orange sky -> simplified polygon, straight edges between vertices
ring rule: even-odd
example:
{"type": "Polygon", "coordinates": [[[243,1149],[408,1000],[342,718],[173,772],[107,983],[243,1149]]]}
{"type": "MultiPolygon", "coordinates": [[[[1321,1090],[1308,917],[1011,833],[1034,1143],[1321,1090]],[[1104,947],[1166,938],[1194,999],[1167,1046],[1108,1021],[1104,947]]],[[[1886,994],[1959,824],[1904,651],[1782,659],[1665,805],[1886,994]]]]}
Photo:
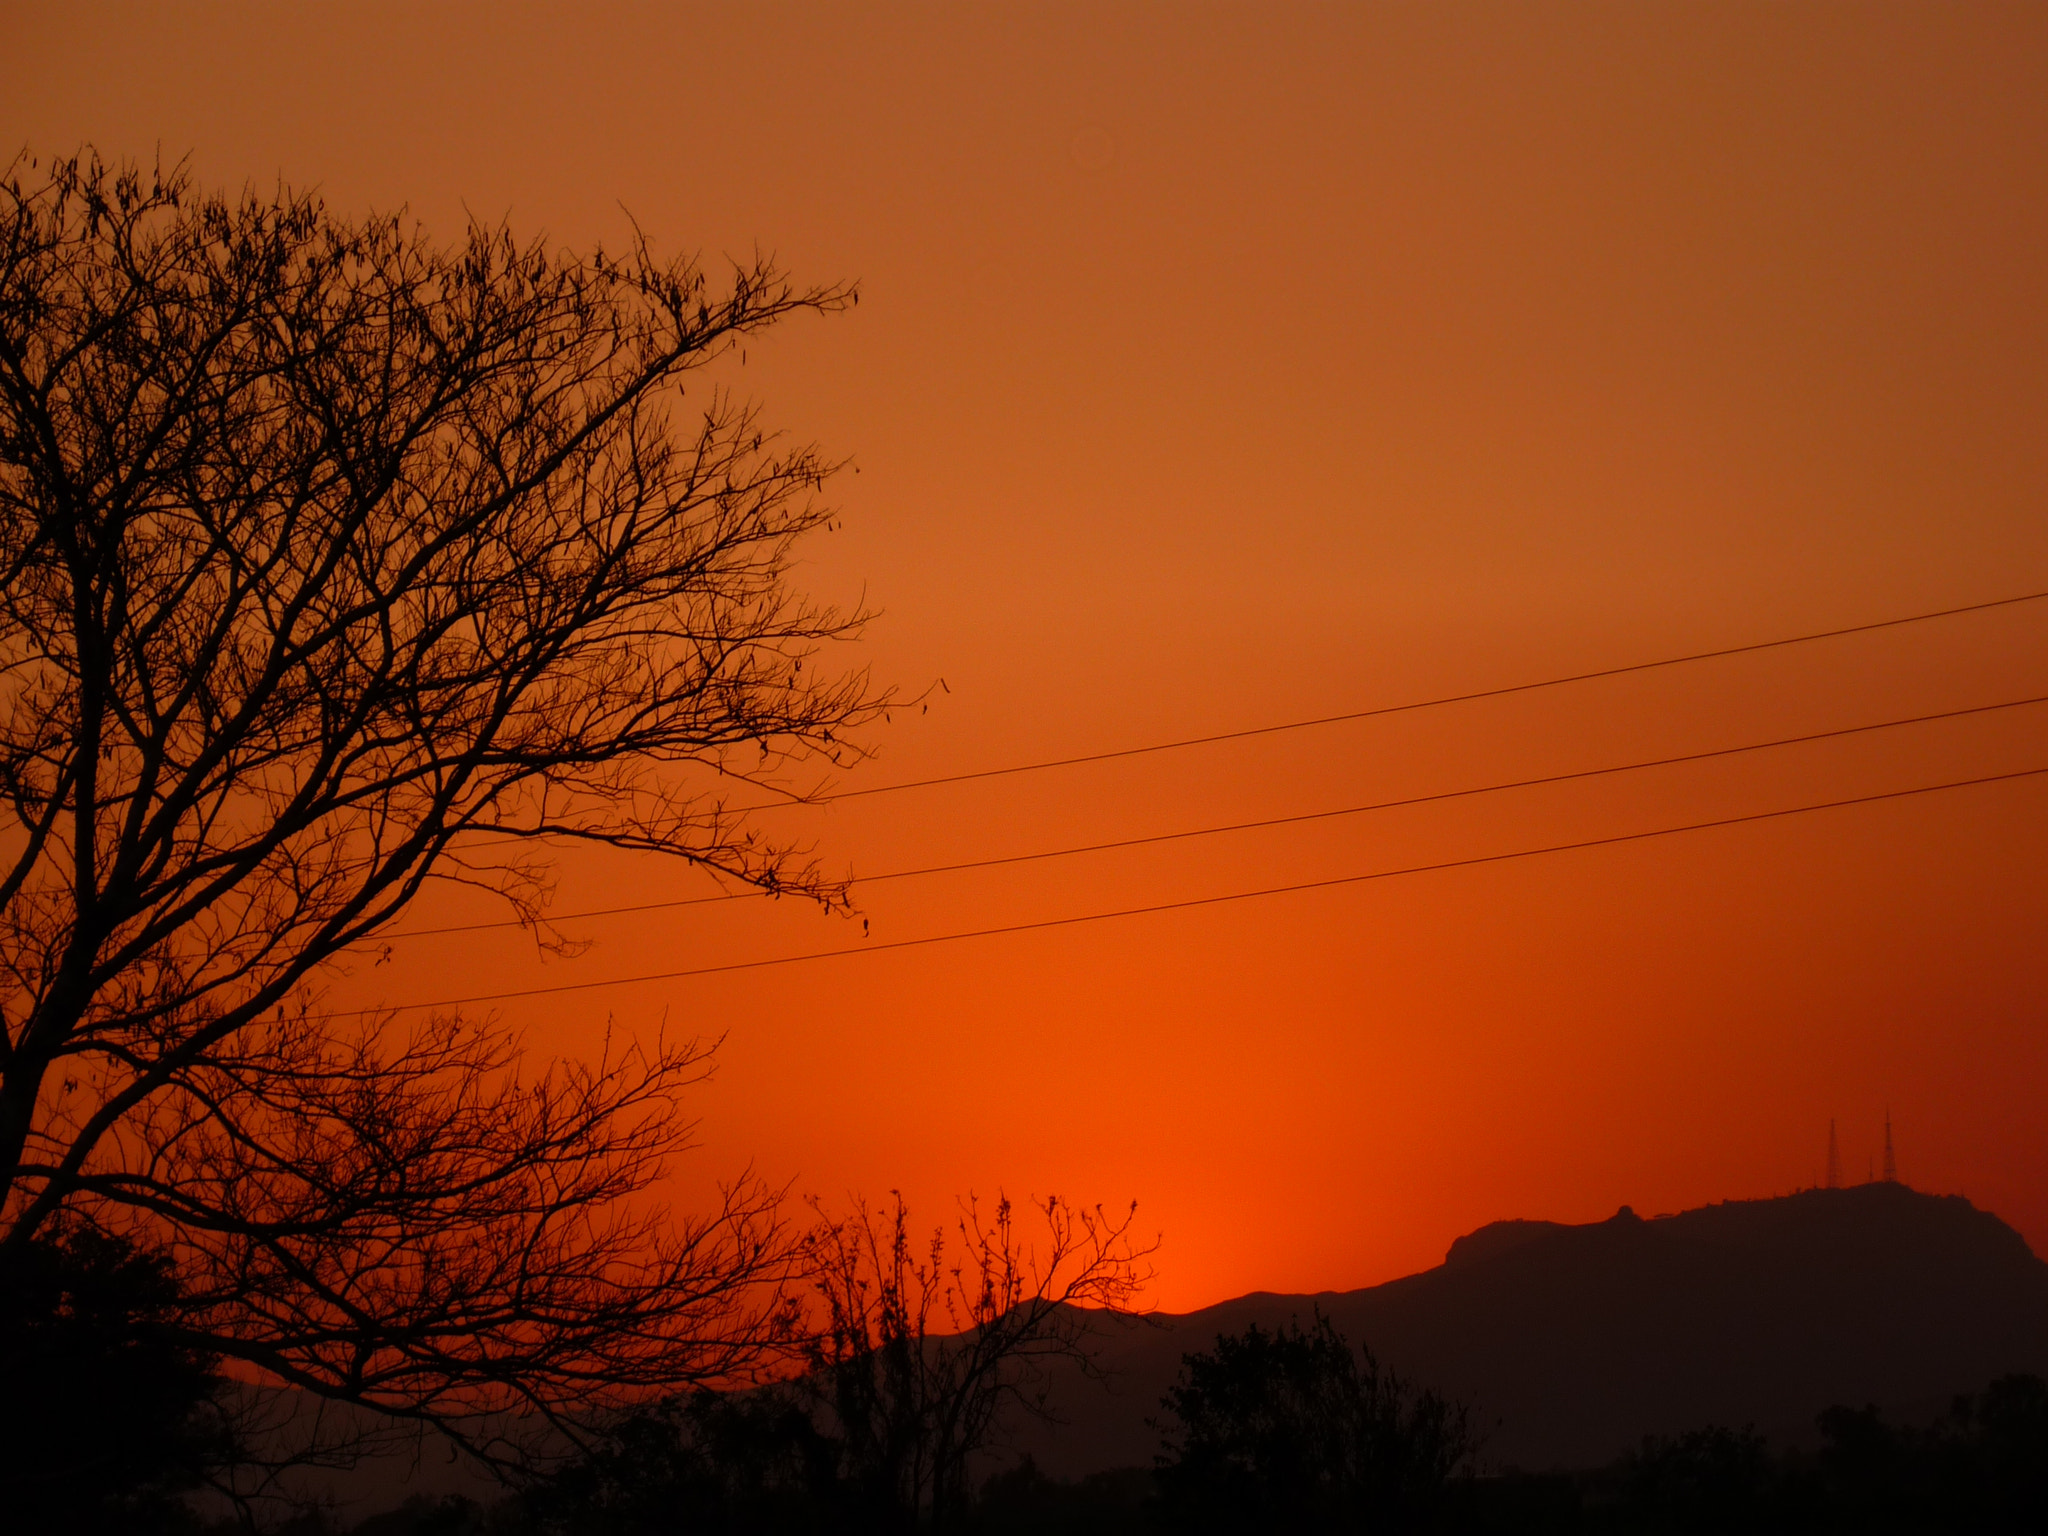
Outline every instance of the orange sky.
{"type": "MultiPolygon", "coordinates": [[[[885,610],[855,659],[913,691],[947,680],[931,712],[879,731],[865,785],[1361,708],[2048,588],[2048,10],[2033,6],[707,7],[163,9],[8,5],[0,25],[0,141],[193,157],[202,179],[316,182],[344,210],[405,203],[452,235],[468,210],[584,246],[637,220],[671,249],[776,250],[800,278],[861,280],[856,313],[791,324],[736,377],[780,424],[860,463],[838,486],[847,526],[808,550],[804,587],[885,610]]],[[[1971,1195],[2048,1249],[2048,785],[2039,779],[1718,832],[1081,928],[504,1005],[543,1047],[579,1049],[606,1021],[726,1035],[687,1187],[751,1162],[822,1196],[901,1187],[930,1216],[967,1189],[1138,1201],[1165,1241],[1155,1303],[1186,1308],[1251,1288],[1355,1287],[1434,1263],[1454,1235],[1504,1215],[1580,1220],[1781,1191],[1817,1178],[1831,1115],[1860,1173],[1892,1108],[1909,1181],[1971,1195]]],[[[2048,693],[2048,602],[1940,624],[1479,705],[802,812],[832,863],[867,872],[1300,811],[2048,693]]],[[[1275,832],[877,887],[863,900],[878,941],[1307,880],[2048,764],[2048,708],[1768,755],[1275,832]]],[[[858,929],[785,904],[743,903],[587,923],[588,954],[544,965],[517,935],[412,941],[334,995],[399,1001],[837,947],[858,929]]],[[[684,871],[580,855],[562,867],[562,909],[702,891],[684,871]]]]}

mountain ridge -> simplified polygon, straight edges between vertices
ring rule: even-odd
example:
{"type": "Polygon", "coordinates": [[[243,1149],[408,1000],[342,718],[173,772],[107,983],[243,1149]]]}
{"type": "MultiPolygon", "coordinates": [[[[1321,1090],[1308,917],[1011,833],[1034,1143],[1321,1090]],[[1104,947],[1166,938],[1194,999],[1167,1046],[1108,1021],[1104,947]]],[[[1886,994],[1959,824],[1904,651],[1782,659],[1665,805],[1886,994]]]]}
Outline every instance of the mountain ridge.
{"type": "Polygon", "coordinates": [[[1148,1425],[1184,1354],[1212,1346],[1217,1335],[1323,1315],[1405,1377],[1469,1403],[1486,1434],[1489,1465],[1536,1468],[1600,1465],[1651,1433],[1669,1434],[1710,1422],[1753,1426],[1785,1443],[1811,1436],[1813,1415],[1832,1402],[1871,1403],[1896,1414],[1924,1417],[2002,1373],[2048,1373],[2048,1267],[2007,1224],[1960,1196],[1922,1193],[1900,1184],[1873,1184],[1714,1204],[1644,1219],[1625,1206],[1607,1220],[1579,1225],[1521,1219],[1490,1223],[1452,1242],[1442,1265],[1369,1288],[1308,1294],[1254,1292],[1192,1312],[1105,1327],[1097,1339],[1106,1385],[1064,1367],[1049,1382],[1049,1404],[1067,1424],[1017,1423],[1012,1451],[1027,1451],[1047,1470],[1066,1477],[1151,1461],[1159,1434],[1148,1425]]]}

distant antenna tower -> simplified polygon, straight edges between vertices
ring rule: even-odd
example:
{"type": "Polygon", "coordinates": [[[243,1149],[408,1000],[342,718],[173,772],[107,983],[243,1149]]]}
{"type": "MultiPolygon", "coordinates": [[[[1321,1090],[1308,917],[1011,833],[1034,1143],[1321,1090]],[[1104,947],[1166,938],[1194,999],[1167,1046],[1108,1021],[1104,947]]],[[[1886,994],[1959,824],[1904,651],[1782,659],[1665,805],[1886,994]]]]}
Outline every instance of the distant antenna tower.
{"type": "Polygon", "coordinates": [[[1887,1107],[1885,1118],[1885,1137],[1882,1180],[1887,1183],[1899,1183],[1890,1115],[1887,1107]]]}
{"type": "Polygon", "coordinates": [[[1840,1154],[1836,1123],[1832,1117],[1830,1124],[1825,1180],[1825,1187],[1831,1189],[1840,1189],[1843,1183],[1840,1154]]]}

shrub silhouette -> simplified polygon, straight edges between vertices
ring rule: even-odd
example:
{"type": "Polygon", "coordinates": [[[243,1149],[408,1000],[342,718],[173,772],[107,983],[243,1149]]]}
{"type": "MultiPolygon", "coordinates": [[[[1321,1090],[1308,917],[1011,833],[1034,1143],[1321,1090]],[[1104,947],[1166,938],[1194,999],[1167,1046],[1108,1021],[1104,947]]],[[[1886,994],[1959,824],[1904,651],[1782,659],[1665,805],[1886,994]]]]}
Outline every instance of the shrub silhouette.
{"type": "Polygon", "coordinates": [[[1629,1528],[1679,1533],[1781,1530],[1789,1517],[1786,1475],[1765,1439],[1753,1431],[1710,1426],[1671,1437],[1648,1437],[1624,1465],[1622,1505],[1629,1528]]]}
{"type": "MultiPolygon", "coordinates": [[[[970,1529],[978,1513],[969,1474],[996,1435],[1001,1410],[1041,1411],[1045,1367],[1055,1359],[1089,1367],[1091,1329],[1107,1313],[1124,1313],[1146,1277],[1149,1247],[1130,1238],[1135,1209],[1117,1216],[1050,1197],[1036,1204],[1043,1223],[1037,1244],[1027,1241],[1006,1198],[986,1218],[970,1197],[950,1239],[940,1228],[923,1248],[914,1243],[901,1195],[880,1212],[861,1203],[843,1220],[825,1219],[799,1246],[818,1301],[800,1377],[748,1392],[681,1396],[615,1420],[599,1445],[538,1487],[528,1504],[548,1532],[656,1536],[669,1532],[876,1532],[970,1529]]],[[[1046,1495],[1033,1470],[1008,1484],[997,1478],[995,1498],[1006,1505],[1046,1495]]]]}
{"type": "Polygon", "coordinates": [[[2048,1530],[2048,1382],[2027,1374],[1995,1379],[1981,1394],[1956,1398],[1947,1416],[1924,1428],[1889,1425],[1876,1408],[1831,1407],[1818,1417],[1825,1443],[1817,1467],[1827,1504],[1841,1527],[1877,1532],[1959,1529],[1989,1533],[2048,1530]]]}
{"type": "Polygon", "coordinates": [[[1145,1262],[1153,1246],[1133,1239],[1136,1206],[1117,1214],[1051,1197],[1036,1202],[1038,1241],[1027,1241],[1010,1200],[1000,1196],[990,1214],[968,1197],[951,1236],[941,1227],[921,1246],[913,1238],[901,1194],[879,1211],[857,1202],[850,1217],[824,1221],[802,1245],[822,1315],[808,1352],[810,1369],[800,1385],[817,1422],[831,1426],[843,1485],[889,1529],[954,1528],[968,1519],[973,1502],[970,1469],[996,1439],[1005,1409],[1046,1416],[1046,1369],[1055,1360],[1091,1369],[1093,1331],[1108,1316],[1127,1314],[1150,1272],[1145,1262]]]}
{"type": "Polygon", "coordinates": [[[1318,1316],[1313,1327],[1266,1331],[1254,1325],[1241,1335],[1219,1336],[1214,1351],[1184,1357],[1182,1374],[1162,1404],[1171,1417],[1158,1467],[1162,1511],[1172,1528],[1190,1531],[1408,1531],[1432,1522],[1448,1483],[1475,1448],[1466,1410],[1383,1369],[1368,1348],[1353,1349],[1326,1319],[1318,1316]]]}
{"type": "Polygon", "coordinates": [[[225,1451],[225,1437],[211,1401],[217,1382],[210,1358],[186,1344],[172,1328],[179,1297],[167,1261],[116,1236],[75,1226],[36,1240],[0,1247],[0,1504],[9,1530],[140,1533],[182,1529],[190,1517],[177,1495],[196,1486],[225,1451]]]}
{"type": "Polygon", "coordinates": [[[538,1531],[566,1536],[665,1536],[669,1533],[794,1533],[865,1529],[859,1511],[846,1507],[836,1477],[837,1447],[816,1430],[807,1414],[784,1393],[772,1389],[750,1394],[720,1394],[706,1390],[675,1398],[627,1416],[613,1426],[601,1444],[531,1492],[525,1502],[538,1531]]]}

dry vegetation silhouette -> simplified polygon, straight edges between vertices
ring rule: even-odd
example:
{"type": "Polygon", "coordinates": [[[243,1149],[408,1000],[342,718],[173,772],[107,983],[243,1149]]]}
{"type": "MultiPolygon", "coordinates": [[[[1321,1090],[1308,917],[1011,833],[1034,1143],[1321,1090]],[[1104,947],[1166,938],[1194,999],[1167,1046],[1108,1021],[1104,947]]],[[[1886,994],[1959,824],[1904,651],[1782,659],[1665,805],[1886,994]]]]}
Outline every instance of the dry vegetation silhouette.
{"type": "Polygon", "coordinates": [[[850,1214],[821,1220],[804,1241],[814,1312],[800,1375],[744,1393],[678,1395],[617,1420],[597,1449],[542,1481],[501,1514],[559,1532],[776,1531],[896,1532],[971,1528],[991,1505],[981,1484],[999,1455],[1003,1412],[1045,1413],[1046,1366],[1057,1360],[1086,1366],[1102,1330],[1123,1323],[1147,1277],[1150,1246],[1134,1238],[1134,1210],[1115,1215],[1050,1199],[1035,1204],[1025,1231],[1007,1199],[986,1215],[970,1200],[950,1231],[940,1226],[919,1240],[900,1195],[882,1210],[855,1200],[850,1214]]]}

